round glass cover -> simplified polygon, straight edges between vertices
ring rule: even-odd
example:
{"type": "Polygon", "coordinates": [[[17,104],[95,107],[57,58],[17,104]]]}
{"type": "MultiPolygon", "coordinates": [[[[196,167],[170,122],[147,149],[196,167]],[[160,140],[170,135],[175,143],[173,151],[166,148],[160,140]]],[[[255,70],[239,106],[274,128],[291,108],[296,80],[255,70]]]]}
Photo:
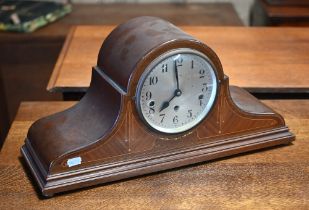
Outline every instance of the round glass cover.
{"type": "Polygon", "coordinates": [[[174,134],[186,131],[194,127],[206,117],[213,105],[217,94],[217,78],[211,61],[203,54],[195,50],[185,48],[181,48],[165,53],[157,58],[147,67],[142,75],[137,87],[136,102],[137,109],[141,118],[152,128],[158,131],[165,133],[174,134]]]}

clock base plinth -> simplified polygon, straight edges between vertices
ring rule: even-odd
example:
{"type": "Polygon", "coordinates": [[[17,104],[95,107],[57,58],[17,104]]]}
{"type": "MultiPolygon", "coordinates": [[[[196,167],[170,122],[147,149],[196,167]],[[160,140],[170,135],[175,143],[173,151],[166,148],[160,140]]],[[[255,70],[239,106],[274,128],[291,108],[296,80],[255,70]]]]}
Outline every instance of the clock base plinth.
{"type": "Polygon", "coordinates": [[[42,172],[42,170],[34,159],[33,153],[29,150],[30,146],[23,146],[21,150],[23,155],[25,158],[27,163],[30,167],[32,173],[36,180],[43,195],[47,197],[50,197],[57,193],[77,189],[83,187],[106,183],[136,176],[183,166],[228,156],[283,144],[289,144],[295,137],[289,132],[287,126],[266,131],[254,133],[248,135],[225,139],[210,143],[202,144],[195,147],[181,149],[167,152],[163,154],[150,156],[147,154],[134,159],[129,159],[125,161],[117,161],[105,164],[103,163],[94,167],[88,167],[68,172],[64,174],[55,174],[51,176],[44,177],[42,172]]]}

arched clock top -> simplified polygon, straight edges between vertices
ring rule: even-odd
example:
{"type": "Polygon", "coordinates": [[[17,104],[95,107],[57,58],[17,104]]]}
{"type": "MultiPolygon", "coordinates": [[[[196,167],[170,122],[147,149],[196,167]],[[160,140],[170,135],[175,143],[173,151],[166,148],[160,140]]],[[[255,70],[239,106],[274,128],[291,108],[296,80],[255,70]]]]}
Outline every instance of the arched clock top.
{"type": "Polygon", "coordinates": [[[130,94],[134,94],[136,85],[145,68],[156,58],[162,54],[175,49],[182,48],[188,48],[197,50],[209,58],[209,59],[214,65],[218,79],[218,80],[222,80],[224,76],[221,64],[219,59],[215,52],[206,45],[195,38],[187,34],[172,24],[164,20],[153,17],[138,17],[116,27],[104,41],[99,52],[97,66],[124,91],[130,94]]]}

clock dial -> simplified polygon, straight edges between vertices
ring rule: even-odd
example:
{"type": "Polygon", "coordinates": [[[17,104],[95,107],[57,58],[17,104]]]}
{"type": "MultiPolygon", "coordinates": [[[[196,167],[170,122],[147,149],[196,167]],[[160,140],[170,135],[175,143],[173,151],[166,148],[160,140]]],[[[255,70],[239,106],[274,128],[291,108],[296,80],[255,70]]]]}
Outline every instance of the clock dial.
{"type": "Polygon", "coordinates": [[[213,66],[206,56],[194,50],[185,48],[168,52],[154,60],[146,69],[139,82],[137,89],[137,98],[136,102],[138,111],[143,120],[151,127],[158,131],[166,133],[178,133],[186,131],[198,124],[209,112],[214,102],[217,91],[217,81],[213,66]]]}

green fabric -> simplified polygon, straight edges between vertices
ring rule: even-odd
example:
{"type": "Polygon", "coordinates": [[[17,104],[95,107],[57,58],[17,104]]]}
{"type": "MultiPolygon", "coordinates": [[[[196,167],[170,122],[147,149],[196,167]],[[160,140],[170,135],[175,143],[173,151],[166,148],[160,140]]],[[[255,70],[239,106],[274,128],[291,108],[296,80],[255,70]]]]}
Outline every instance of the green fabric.
{"type": "MultiPolygon", "coordinates": [[[[72,11],[72,8],[70,4],[62,4],[50,2],[40,2],[28,1],[27,4],[20,5],[19,6],[17,2],[16,9],[12,11],[2,11],[2,13],[7,13],[0,15],[0,30],[6,31],[25,32],[32,32],[39,28],[48,24],[64,16],[72,11]],[[21,23],[14,24],[10,17],[14,13],[18,15],[21,23]]],[[[12,2],[10,2],[11,4],[7,6],[12,6],[12,2]]],[[[0,4],[0,9],[2,5],[4,4],[0,4]]]]}

